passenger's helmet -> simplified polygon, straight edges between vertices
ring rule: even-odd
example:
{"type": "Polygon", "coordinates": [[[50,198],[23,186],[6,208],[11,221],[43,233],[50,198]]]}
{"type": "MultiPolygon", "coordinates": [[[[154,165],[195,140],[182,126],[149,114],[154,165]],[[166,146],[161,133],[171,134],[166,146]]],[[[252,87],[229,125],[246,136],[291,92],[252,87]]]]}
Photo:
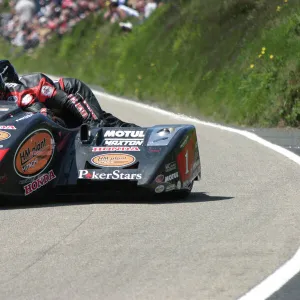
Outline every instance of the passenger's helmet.
{"type": "Polygon", "coordinates": [[[19,83],[19,77],[15,69],[12,65],[8,60],[0,60],[0,73],[2,76],[4,82],[15,83],[19,83]]]}

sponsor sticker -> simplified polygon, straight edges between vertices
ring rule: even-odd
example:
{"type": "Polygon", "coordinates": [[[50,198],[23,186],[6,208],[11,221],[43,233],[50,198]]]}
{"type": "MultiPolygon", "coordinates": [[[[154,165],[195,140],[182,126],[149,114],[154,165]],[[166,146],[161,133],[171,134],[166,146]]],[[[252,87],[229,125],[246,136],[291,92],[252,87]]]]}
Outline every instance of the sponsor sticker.
{"type": "Polygon", "coordinates": [[[123,138],[121,137],[130,138],[144,138],[145,136],[145,135],[144,131],[140,130],[108,130],[104,133],[104,137],[107,138],[123,138]]]}
{"type": "Polygon", "coordinates": [[[142,174],[138,173],[126,173],[119,170],[114,170],[113,172],[109,173],[102,173],[98,171],[94,171],[90,172],[87,170],[80,170],[78,171],[79,175],[78,178],[81,179],[100,180],[139,180],[142,178],[142,174]]]}
{"type": "Polygon", "coordinates": [[[153,153],[157,153],[161,152],[161,148],[159,148],[149,147],[148,150],[148,152],[153,153]]]}
{"type": "Polygon", "coordinates": [[[36,191],[50,182],[56,178],[56,176],[53,170],[51,170],[47,173],[42,175],[28,184],[23,187],[25,192],[25,196],[27,196],[36,191]]]}
{"type": "Polygon", "coordinates": [[[194,178],[198,176],[199,175],[201,175],[201,164],[199,158],[194,164],[192,168],[192,178],[194,178]]]}
{"type": "Polygon", "coordinates": [[[9,130],[16,130],[16,127],[12,125],[2,125],[1,127],[0,125],[0,129],[9,130]]]}
{"type": "Polygon", "coordinates": [[[18,122],[29,118],[33,116],[33,113],[28,113],[30,114],[27,114],[23,117],[19,119],[16,120],[16,122],[18,122]]]}
{"type": "Polygon", "coordinates": [[[155,180],[156,183],[162,183],[164,180],[164,176],[165,175],[161,174],[157,176],[155,180]]]}
{"type": "Polygon", "coordinates": [[[135,157],[129,154],[119,153],[106,153],[108,154],[103,154],[96,156],[91,159],[92,164],[96,166],[105,167],[123,167],[128,166],[132,164],[136,161],[135,157]]]}
{"type": "Polygon", "coordinates": [[[200,167],[201,163],[200,165],[200,159],[198,159],[194,164],[192,168],[193,171],[199,167],[200,167]]]}
{"type": "Polygon", "coordinates": [[[177,189],[180,190],[182,186],[181,182],[179,180],[177,183],[177,189]]]}
{"type": "Polygon", "coordinates": [[[166,188],[162,185],[160,185],[155,188],[155,193],[162,193],[165,189],[166,188]]]}
{"type": "Polygon", "coordinates": [[[125,140],[107,139],[104,141],[104,145],[107,146],[142,146],[143,144],[143,140],[127,140],[123,139],[125,140]]]}
{"type": "Polygon", "coordinates": [[[92,150],[92,152],[98,152],[109,151],[107,152],[112,151],[110,152],[119,151],[140,151],[140,148],[138,147],[93,147],[92,150]]]}
{"type": "Polygon", "coordinates": [[[15,87],[19,84],[15,83],[5,83],[5,86],[9,88],[11,87],[15,87]]]}
{"type": "Polygon", "coordinates": [[[183,141],[180,146],[180,148],[183,148],[187,143],[189,139],[189,136],[187,136],[183,141]]]}
{"type": "Polygon", "coordinates": [[[11,136],[11,134],[5,131],[0,131],[0,141],[6,140],[10,138],[11,136]]]}
{"type": "Polygon", "coordinates": [[[33,96],[29,94],[28,94],[24,96],[21,101],[22,105],[26,106],[30,104],[33,100],[33,96]]]}
{"type": "Polygon", "coordinates": [[[50,86],[46,86],[46,85],[42,87],[41,92],[42,94],[48,97],[51,97],[54,91],[54,88],[50,86]]]}
{"type": "Polygon", "coordinates": [[[175,184],[171,184],[167,186],[165,190],[167,192],[171,191],[176,189],[176,185],[175,184]]]}
{"type": "Polygon", "coordinates": [[[165,182],[168,182],[178,178],[179,176],[178,172],[174,173],[165,177],[165,182]]]}
{"type": "Polygon", "coordinates": [[[176,169],[176,162],[172,162],[165,165],[165,170],[166,172],[170,172],[176,169]]]}
{"type": "Polygon", "coordinates": [[[18,97],[16,96],[12,96],[8,97],[7,101],[12,102],[17,102],[18,101],[18,97]]]}
{"type": "Polygon", "coordinates": [[[31,178],[36,176],[43,172],[48,166],[52,160],[54,154],[55,146],[54,140],[53,136],[51,132],[45,129],[39,129],[26,137],[21,143],[16,152],[14,159],[14,168],[16,172],[20,177],[27,178],[31,178]]]}
{"type": "Polygon", "coordinates": [[[0,107],[0,112],[4,112],[9,111],[9,108],[6,108],[0,107]]]}
{"type": "Polygon", "coordinates": [[[7,182],[8,178],[9,177],[5,174],[3,175],[1,175],[0,178],[0,184],[5,184],[7,182]]]}

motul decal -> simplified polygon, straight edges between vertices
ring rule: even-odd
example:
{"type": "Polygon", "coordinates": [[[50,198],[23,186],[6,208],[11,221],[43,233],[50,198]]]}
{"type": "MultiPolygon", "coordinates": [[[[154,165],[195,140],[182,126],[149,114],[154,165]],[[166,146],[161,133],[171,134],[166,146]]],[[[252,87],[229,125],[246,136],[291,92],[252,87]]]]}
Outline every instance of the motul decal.
{"type": "Polygon", "coordinates": [[[144,138],[145,136],[145,135],[144,131],[138,130],[137,131],[133,130],[128,131],[118,130],[109,130],[104,133],[104,137],[110,138],[114,137],[115,138],[123,138],[121,137],[130,138],[144,138]]]}
{"type": "Polygon", "coordinates": [[[47,173],[42,175],[35,180],[28,184],[24,186],[25,194],[25,196],[27,196],[36,191],[50,182],[56,178],[56,175],[55,175],[53,170],[51,170],[47,173]]]}

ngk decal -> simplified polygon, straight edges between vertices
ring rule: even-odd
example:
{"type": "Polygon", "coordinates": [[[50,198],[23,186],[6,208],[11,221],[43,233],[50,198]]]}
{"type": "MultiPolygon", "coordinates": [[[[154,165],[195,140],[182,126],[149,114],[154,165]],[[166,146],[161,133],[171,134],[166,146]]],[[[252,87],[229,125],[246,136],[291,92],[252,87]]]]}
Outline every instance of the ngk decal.
{"type": "Polygon", "coordinates": [[[139,130],[137,131],[133,131],[125,130],[127,131],[119,130],[107,130],[104,135],[105,138],[140,138],[144,138],[145,136],[144,131],[139,130]]]}
{"type": "Polygon", "coordinates": [[[28,184],[24,186],[25,194],[25,196],[27,196],[32,193],[44,186],[56,178],[56,177],[53,170],[51,170],[47,173],[42,175],[35,180],[28,184]]]}
{"type": "Polygon", "coordinates": [[[107,152],[112,151],[110,152],[119,151],[140,151],[140,148],[136,147],[93,147],[92,150],[92,152],[98,152],[109,151],[107,152]]]}
{"type": "Polygon", "coordinates": [[[143,144],[143,140],[122,140],[110,139],[106,139],[104,143],[105,146],[142,146],[143,144]]]}
{"type": "Polygon", "coordinates": [[[165,177],[165,182],[168,182],[178,178],[179,176],[178,172],[177,171],[176,173],[174,173],[170,175],[165,177]]]}
{"type": "Polygon", "coordinates": [[[79,170],[79,179],[102,180],[138,180],[142,178],[142,174],[138,173],[124,173],[119,170],[116,170],[110,173],[102,173],[97,171],[93,171],[89,172],[88,170],[79,170]]]}

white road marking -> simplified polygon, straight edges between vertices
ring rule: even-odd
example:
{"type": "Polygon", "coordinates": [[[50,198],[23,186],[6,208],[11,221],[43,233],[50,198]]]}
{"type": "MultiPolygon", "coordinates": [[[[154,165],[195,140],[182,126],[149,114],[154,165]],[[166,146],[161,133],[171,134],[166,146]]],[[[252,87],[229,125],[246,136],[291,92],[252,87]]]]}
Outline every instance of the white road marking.
{"type": "MultiPolygon", "coordinates": [[[[130,105],[153,111],[162,115],[173,117],[175,119],[180,120],[184,120],[189,122],[211,127],[241,135],[281,154],[299,165],[300,165],[300,157],[292,152],[280,146],[274,144],[250,132],[229,127],[209,122],[202,121],[198,119],[166,111],[162,109],[127,99],[117,97],[106,93],[93,90],[95,95],[108,98],[113,101],[127,103],[130,105]]],[[[300,249],[298,249],[295,255],[288,261],[268,277],[240,298],[237,300],[264,300],[271,296],[300,271],[300,249]]]]}
{"type": "Polygon", "coordinates": [[[288,261],[268,277],[239,299],[237,300],[255,300],[266,299],[277,291],[286,283],[299,272],[300,268],[300,249],[298,249],[295,255],[288,261]]]}

